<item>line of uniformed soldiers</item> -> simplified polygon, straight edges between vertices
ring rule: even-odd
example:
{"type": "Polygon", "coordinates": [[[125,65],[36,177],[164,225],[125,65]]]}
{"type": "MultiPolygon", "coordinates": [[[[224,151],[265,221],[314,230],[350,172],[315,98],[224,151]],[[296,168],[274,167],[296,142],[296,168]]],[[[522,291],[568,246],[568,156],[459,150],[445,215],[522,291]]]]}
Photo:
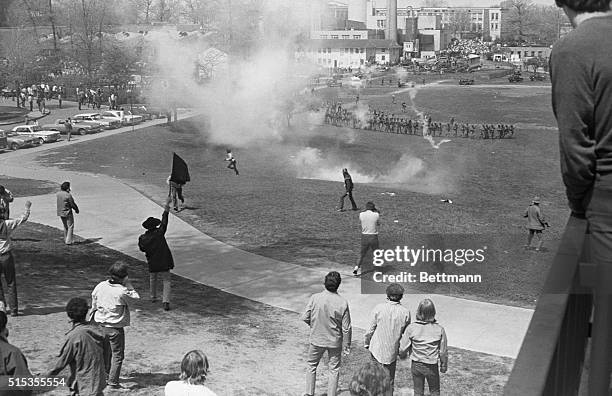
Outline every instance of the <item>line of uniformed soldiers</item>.
{"type": "Polygon", "coordinates": [[[515,131],[515,125],[500,124],[496,126],[492,124],[481,124],[477,135],[477,124],[461,123],[455,122],[453,118],[449,123],[433,122],[430,115],[426,115],[423,123],[409,118],[399,117],[394,114],[369,108],[364,121],[353,112],[343,107],[341,103],[332,102],[327,105],[324,122],[332,125],[390,133],[413,135],[450,136],[468,138],[495,139],[511,138],[515,131]]]}

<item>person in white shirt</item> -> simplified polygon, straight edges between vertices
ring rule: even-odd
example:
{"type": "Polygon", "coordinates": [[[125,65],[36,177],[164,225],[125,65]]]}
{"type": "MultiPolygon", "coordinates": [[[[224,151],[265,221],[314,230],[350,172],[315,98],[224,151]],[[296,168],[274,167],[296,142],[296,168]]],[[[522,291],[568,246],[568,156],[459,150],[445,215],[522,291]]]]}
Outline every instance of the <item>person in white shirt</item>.
{"type": "Polygon", "coordinates": [[[93,318],[100,326],[109,339],[111,347],[112,357],[108,373],[108,384],[110,388],[120,389],[119,377],[124,356],[125,344],[125,338],[124,327],[130,326],[130,318],[129,303],[140,297],[128,278],[128,264],[117,260],[109,269],[110,279],[99,283],[92,292],[92,308],[93,318]]]}
{"type": "MultiPolygon", "coordinates": [[[[14,230],[27,220],[30,214],[31,202],[26,200],[25,207],[25,211],[19,218],[11,220],[0,219],[0,272],[4,275],[8,289],[8,293],[11,316],[18,316],[18,306],[17,291],[15,271],[14,258],[12,252],[12,246],[11,235],[14,230]]],[[[6,307],[6,301],[4,297],[4,293],[0,281],[0,302],[6,307]]]]}
{"type": "Polygon", "coordinates": [[[378,231],[380,215],[373,202],[366,202],[366,210],[360,214],[359,218],[360,218],[362,234],[361,241],[361,248],[360,257],[357,267],[356,265],[352,273],[357,276],[363,264],[365,258],[370,249],[373,251],[379,249],[378,231]]]}
{"type": "Polygon", "coordinates": [[[216,396],[216,394],[204,385],[209,369],[209,364],[206,356],[201,350],[192,350],[185,355],[181,363],[181,369],[180,380],[176,381],[171,381],[166,384],[164,392],[165,396],[216,396]]]}
{"type": "Polygon", "coordinates": [[[239,172],[236,166],[237,165],[237,161],[233,155],[231,149],[228,148],[226,151],[226,157],[225,161],[229,161],[227,168],[232,169],[234,170],[236,175],[239,175],[239,172]]]}

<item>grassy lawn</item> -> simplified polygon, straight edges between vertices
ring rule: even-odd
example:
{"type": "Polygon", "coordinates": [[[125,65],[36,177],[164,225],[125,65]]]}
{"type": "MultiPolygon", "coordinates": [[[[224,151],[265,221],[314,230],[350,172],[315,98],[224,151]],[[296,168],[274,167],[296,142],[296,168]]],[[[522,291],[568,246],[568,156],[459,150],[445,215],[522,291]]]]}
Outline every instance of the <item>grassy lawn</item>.
{"type": "MultiPolygon", "coordinates": [[[[143,299],[132,306],[132,325],[126,331],[126,356],[123,368],[124,383],[131,388],[126,391],[108,391],[107,394],[162,395],[164,383],[177,378],[182,356],[191,349],[202,349],[209,357],[211,368],[208,384],[218,395],[279,395],[302,394],[308,330],[297,314],[248,300],[177,277],[173,277],[173,309],[166,313],[160,305],[148,302],[148,274],[144,263],[98,245],[81,240],[70,248],[62,244],[60,230],[32,223],[27,223],[15,233],[15,249],[20,305],[24,315],[16,318],[9,318],[10,342],[20,348],[26,356],[32,372],[43,374],[53,365],[70,325],[63,308],[70,297],[79,296],[89,299],[94,286],[105,277],[106,269],[116,260],[123,260],[130,265],[130,277],[143,299]]],[[[448,395],[496,395],[501,393],[513,360],[451,348],[449,372],[442,376],[442,390],[448,395]]],[[[344,361],[341,371],[341,385],[346,386],[353,372],[368,359],[368,352],[362,347],[363,333],[355,330],[352,354],[344,361]]],[[[412,384],[408,363],[399,364],[397,379],[398,394],[410,394],[412,384]]],[[[326,374],[320,370],[318,388],[321,393],[326,385],[326,374]]],[[[58,389],[47,394],[65,395],[67,389],[58,389]]]]}
{"type": "MultiPolygon", "coordinates": [[[[37,159],[44,164],[105,174],[123,179],[145,194],[156,198],[167,193],[166,178],[169,172],[172,151],[177,152],[189,163],[192,180],[184,190],[188,207],[178,215],[212,237],[248,251],[305,266],[325,267],[333,263],[352,267],[357,260],[360,233],[357,212],[334,212],[343,189],[341,167],[349,167],[356,185],[354,194],[360,207],[372,199],[382,211],[383,221],[380,238],[382,247],[408,246],[486,248],[486,262],[464,267],[460,270],[483,275],[482,284],[416,285],[417,290],[463,296],[487,301],[533,306],[568,215],[558,165],[557,135],[550,109],[550,89],[543,85],[531,90],[523,86],[509,87],[502,80],[481,86],[432,85],[418,91],[415,101],[418,109],[431,113],[434,121],[446,122],[452,116],[459,122],[515,123],[518,128],[514,139],[492,140],[454,138],[436,150],[422,137],[402,136],[317,125],[317,114],[305,119],[296,117],[281,141],[265,141],[247,146],[233,145],[241,175],[236,176],[224,166],[225,147],[208,142],[205,121],[198,117],[170,127],[158,126],[42,153],[37,159]],[[553,227],[545,233],[545,250],[539,253],[522,249],[526,236],[522,214],[534,195],[542,196],[542,209],[553,227]],[[446,198],[452,199],[453,204],[441,203],[446,198]]],[[[409,101],[408,90],[397,93],[397,104],[392,104],[390,95],[397,87],[375,87],[362,90],[361,102],[400,114],[402,101],[409,101]]],[[[351,102],[354,90],[325,88],[316,94],[324,99],[341,98],[344,103],[351,102]]],[[[450,272],[459,270],[454,266],[433,268],[450,272]]]]}

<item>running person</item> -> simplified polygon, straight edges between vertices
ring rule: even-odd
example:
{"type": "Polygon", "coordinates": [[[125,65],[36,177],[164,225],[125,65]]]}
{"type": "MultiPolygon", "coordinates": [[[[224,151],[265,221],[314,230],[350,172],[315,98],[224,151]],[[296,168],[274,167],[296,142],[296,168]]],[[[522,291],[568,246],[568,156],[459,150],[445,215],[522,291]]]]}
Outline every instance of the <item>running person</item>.
{"type": "Polygon", "coordinates": [[[239,175],[239,171],[237,169],[236,164],[237,166],[237,161],[234,157],[232,153],[231,149],[228,148],[226,151],[226,157],[225,161],[229,161],[227,168],[232,169],[234,170],[236,175],[239,175]]]}

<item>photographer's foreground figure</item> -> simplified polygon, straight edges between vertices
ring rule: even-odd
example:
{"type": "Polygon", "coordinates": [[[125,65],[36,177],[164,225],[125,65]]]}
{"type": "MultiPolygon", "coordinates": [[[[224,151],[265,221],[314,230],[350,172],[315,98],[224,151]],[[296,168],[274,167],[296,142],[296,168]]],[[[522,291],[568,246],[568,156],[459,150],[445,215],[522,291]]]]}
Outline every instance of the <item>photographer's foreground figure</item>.
{"type": "Polygon", "coordinates": [[[597,266],[594,304],[591,359],[588,388],[591,395],[608,395],[611,366],[609,357],[612,346],[612,289],[612,118],[609,113],[612,106],[612,69],[609,64],[612,51],[612,14],[609,0],[556,0],[556,4],[564,10],[575,29],[555,43],[550,57],[553,109],[559,128],[560,155],[562,175],[573,216],[585,217],[588,222],[590,259],[597,266]]]}

